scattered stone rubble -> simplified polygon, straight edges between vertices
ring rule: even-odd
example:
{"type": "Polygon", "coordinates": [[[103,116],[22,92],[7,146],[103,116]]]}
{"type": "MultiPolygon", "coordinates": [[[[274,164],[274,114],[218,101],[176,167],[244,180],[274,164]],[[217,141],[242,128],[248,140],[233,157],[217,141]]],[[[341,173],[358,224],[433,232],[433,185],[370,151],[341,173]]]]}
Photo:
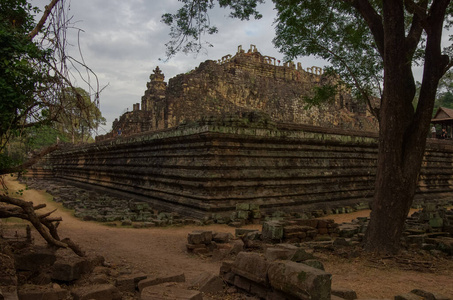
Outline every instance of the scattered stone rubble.
{"type": "Polygon", "coordinates": [[[34,178],[27,178],[25,182],[28,187],[40,190],[44,190],[53,196],[54,201],[60,203],[66,208],[74,210],[75,216],[86,221],[90,221],[103,222],[113,226],[121,225],[138,228],[147,227],[156,227],[174,225],[208,225],[213,223],[222,224],[227,224],[234,227],[240,227],[247,224],[260,224],[264,221],[273,220],[300,219],[310,219],[322,216],[326,214],[335,214],[351,212],[369,208],[367,203],[357,203],[352,206],[327,208],[306,212],[294,212],[288,213],[277,210],[270,213],[266,213],[260,209],[259,204],[249,203],[237,203],[236,210],[227,215],[215,213],[202,219],[190,218],[185,217],[175,212],[171,212],[159,211],[146,202],[135,200],[131,198],[127,199],[114,196],[65,184],[59,181],[41,180],[34,178]]]}
{"type": "MultiPolygon", "coordinates": [[[[225,282],[241,291],[261,299],[358,299],[354,291],[342,289],[336,290],[331,290],[331,275],[325,272],[323,264],[313,256],[314,249],[341,247],[351,247],[359,244],[362,239],[368,223],[368,218],[358,218],[350,223],[336,224],[332,220],[316,219],[274,220],[264,222],[262,231],[237,228],[235,236],[210,231],[198,230],[188,234],[187,252],[223,260],[220,275],[225,282]]],[[[407,220],[403,245],[409,248],[416,247],[430,251],[434,254],[442,253],[451,256],[453,252],[453,236],[452,231],[453,211],[433,205],[427,205],[422,211],[414,214],[407,220]]],[[[427,299],[451,299],[447,297],[420,290],[414,290],[409,293],[395,296],[398,300],[427,299]]]]}
{"type": "Polygon", "coordinates": [[[120,198],[90,190],[80,188],[58,182],[44,181],[33,179],[27,179],[26,184],[30,187],[43,190],[52,195],[55,202],[61,203],[66,208],[74,210],[74,216],[87,221],[92,221],[108,223],[108,225],[115,226],[119,224],[123,226],[129,226],[137,228],[148,227],[157,227],[173,225],[183,225],[192,224],[196,225],[209,224],[209,222],[192,218],[184,218],[176,212],[161,212],[151,207],[148,203],[131,199],[120,198]]]}
{"type": "MultiPolygon", "coordinates": [[[[185,283],[185,273],[165,275],[148,275],[141,273],[135,273],[131,270],[112,267],[100,256],[79,257],[70,250],[64,249],[53,249],[41,246],[36,246],[23,239],[18,238],[10,239],[2,237],[0,241],[0,300],[34,300],[38,299],[53,300],[129,300],[138,299],[145,300],[168,299],[202,299],[201,290],[190,290],[184,287],[176,287],[176,283],[185,283]]],[[[201,288],[211,291],[214,286],[219,287],[219,282],[205,276],[197,279],[197,289],[201,288]]],[[[223,290],[223,283],[218,276],[221,284],[219,290],[223,290]]]]}

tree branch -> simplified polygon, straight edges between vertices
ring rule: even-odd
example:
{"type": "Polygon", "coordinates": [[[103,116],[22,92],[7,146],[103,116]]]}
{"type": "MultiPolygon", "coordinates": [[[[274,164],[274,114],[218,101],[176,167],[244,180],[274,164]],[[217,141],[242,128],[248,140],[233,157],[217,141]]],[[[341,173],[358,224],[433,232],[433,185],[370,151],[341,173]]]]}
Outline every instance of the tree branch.
{"type": "Polygon", "coordinates": [[[0,207],[0,218],[12,217],[16,217],[27,220],[31,223],[48,244],[60,248],[70,248],[75,253],[80,256],[85,256],[85,253],[73,242],[69,239],[60,240],[56,229],[58,228],[60,218],[48,218],[49,213],[40,216],[36,215],[33,202],[29,202],[19,199],[10,197],[4,194],[0,194],[0,202],[12,205],[12,207],[4,206],[0,207]],[[48,228],[49,232],[45,230],[44,226],[48,228]],[[56,221],[56,224],[52,223],[56,221]]]}
{"type": "Polygon", "coordinates": [[[28,34],[28,38],[31,40],[38,34],[43,27],[48,17],[55,6],[60,0],[52,0],[50,4],[46,6],[43,14],[40,20],[34,29],[28,34]]]}
{"type": "Polygon", "coordinates": [[[376,43],[379,52],[382,58],[384,56],[384,30],[382,20],[382,18],[371,5],[368,0],[344,0],[345,2],[349,2],[362,16],[370,29],[376,43]]]}
{"type": "Polygon", "coordinates": [[[46,155],[58,149],[59,149],[60,145],[58,144],[54,144],[54,145],[47,147],[27,161],[21,165],[13,167],[0,170],[0,175],[12,173],[20,172],[26,169],[34,164],[46,155]]]}

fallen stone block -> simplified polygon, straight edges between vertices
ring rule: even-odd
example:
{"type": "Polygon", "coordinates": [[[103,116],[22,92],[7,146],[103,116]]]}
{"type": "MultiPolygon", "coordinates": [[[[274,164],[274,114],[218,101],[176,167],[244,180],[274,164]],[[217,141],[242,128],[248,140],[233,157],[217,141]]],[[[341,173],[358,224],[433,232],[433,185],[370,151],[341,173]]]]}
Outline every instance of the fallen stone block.
{"type": "Polygon", "coordinates": [[[249,293],[251,288],[251,283],[254,282],[250,280],[241,276],[234,276],[233,281],[233,285],[240,289],[241,289],[249,293]]]}
{"type": "Polygon", "coordinates": [[[212,235],[212,240],[217,243],[227,243],[231,240],[232,236],[232,234],[228,233],[218,232],[214,232],[212,235]]]}
{"type": "Polygon", "coordinates": [[[192,231],[194,232],[188,234],[188,243],[197,245],[198,244],[210,244],[212,241],[212,231],[201,231],[196,230],[198,231],[192,231]]]}
{"type": "Polygon", "coordinates": [[[425,298],[412,293],[408,293],[406,294],[395,295],[394,300],[426,300],[425,298]]]}
{"type": "Polygon", "coordinates": [[[203,272],[196,278],[191,282],[190,289],[194,289],[198,290],[203,293],[208,293],[213,294],[223,292],[223,281],[219,276],[212,274],[208,272],[203,272]]]}
{"type": "Polygon", "coordinates": [[[438,293],[433,293],[419,289],[415,289],[410,292],[416,295],[420,296],[427,300],[450,300],[452,299],[444,295],[436,294],[438,293]]]}
{"type": "Polygon", "coordinates": [[[360,225],[344,224],[343,224],[338,227],[340,237],[350,238],[352,237],[359,232],[360,225]]]}
{"type": "Polygon", "coordinates": [[[19,300],[16,286],[2,286],[0,290],[0,300],[19,300]]]}
{"type": "Polygon", "coordinates": [[[235,231],[235,236],[237,237],[241,237],[247,235],[248,233],[255,232],[259,232],[259,230],[253,229],[236,228],[235,231]]]}
{"type": "Polygon", "coordinates": [[[268,247],[265,252],[265,256],[268,261],[283,260],[288,260],[294,255],[294,251],[277,247],[268,247]]]}
{"type": "Polygon", "coordinates": [[[233,246],[232,247],[230,251],[230,254],[237,254],[244,250],[244,247],[245,245],[243,241],[239,239],[240,240],[234,240],[229,243],[233,246]]]}
{"type": "Polygon", "coordinates": [[[34,285],[24,285],[19,288],[18,292],[18,296],[20,300],[34,300],[38,299],[55,300],[61,300],[66,299],[69,295],[69,291],[65,289],[62,289],[59,285],[55,284],[50,286],[34,285]]]}
{"type": "Polygon", "coordinates": [[[135,292],[136,289],[138,289],[138,283],[142,280],[146,279],[147,275],[141,273],[139,274],[132,274],[122,275],[117,278],[115,282],[115,285],[120,291],[125,292],[135,292]]]}
{"type": "Polygon", "coordinates": [[[56,257],[55,250],[46,247],[36,246],[28,247],[14,254],[15,265],[16,269],[20,270],[37,271],[41,270],[43,267],[50,266],[56,261],[56,257]]]}
{"type": "Polygon", "coordinates": [[[357,295],[355,291],[349,289],[335,288],[336,289],[331,289],[331,295],[334,295],[342,298],[343,299],[349,300],[353,300],[357,299],[357,295]]]}
{"type": "Polygon", "coordinates": [[[270,284],[273,288],[298,298],[299,299],[310,299],[329,300],[331,292],[331,275],[321,270],[313,268],[307,265],[289,261],[277,261],[270,263],[268,271],[268,276],[270,284]]]}
{"type": "Polygon", "coordinates": [[[145,288],[151,286],[160,284],[164,283],[175,282],[185,282],[185,276],[184,272],[179,274],[167,275],[153,276],[149,277],[138,282],[138,287],[139,291],[141,291],[145,288]]]}
{"type": "Polygon", "coordinates": [[[264,285],[268,285],[267,272],[269,264],[263,256],[258,253],[248,252],[240,252],[237,256],[232,266],[232,272],[253,281],[264,285]]]}
{"type": "Polygon", "coordinates": [[[307,259],[309,260],[304,260],[303,263],[309,266],[320,270],[325,271],[324,265],[319,260],[311,259],[307,259]]]}
{"type": "Polygon", "coordinates": [[[276,241],[282,240],[284,235],[284,228],[282,223],[278,221],[268,221],[263,223],[262,231],[263,239],[267,240],[276,241]]]}
{"type": "Polygon", "coordinates": [[[140,296],[140,300],[203,300],[202,295],[199,291],[189,290],[179,288],[172,286],[168,286],[160,284],[161,285],[150,286],[146,287],[141,291],[140,296]]]}
{"type": "Polygon", "coordinates": [[[14,259],[10,256],[2,253],[0,253],[0,280],[1,286],[16,286],[18,282],[16,274],[15,263],[14,259]]]}
{"type": "Polygon", "coordinates": [[[314,219],[296,219],[295,222],[299,225],[308,226],[313,228],[317,228],[318,226],[318,221],[320,220],[314,219]]]}
{"type": "Polygon", "coordinates": [[[102,263],[104,259],[101,257],[81,257],[77,256],[69,250],[58,250],[60,251],[64,251],[65,255],[59,254],[57,255],[57,259],[51,268],[51,278],[58,281],[64,281],[69,282],[80,278],[84,274],[90,273],[94,268],[102,263]]]}
{"type": "Polygon", "coordinates": [[[76,288],[71,291],[71,296],[72,294],[74,300],[89,300],[93,299],[100,300],[121,300],[122,296],[121,292],[114,286],[110,284],[105,284],[101,285],[96,285],[84,286],[76,288]]]}

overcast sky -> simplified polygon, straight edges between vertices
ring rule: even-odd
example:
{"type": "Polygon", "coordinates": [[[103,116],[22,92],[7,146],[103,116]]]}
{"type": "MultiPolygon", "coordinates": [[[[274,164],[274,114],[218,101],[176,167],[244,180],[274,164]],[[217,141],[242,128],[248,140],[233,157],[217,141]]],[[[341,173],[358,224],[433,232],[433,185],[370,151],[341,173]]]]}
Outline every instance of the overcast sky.
{"type": "MultiPolygon", "coordinates": [[[[98,76],[101,86],[107,86],[100,95],[100,110],[107,121],[107,125],[103,126],[105,130],[111,131],[112,121],[128,109],[132,110],[132,104],[140,103],[152,70],[159,66],[165,75],[165,82],[178,74],[187,72],[195,68],[202,62],[209,59],[216,60],[227,54],[235,54],[239,44],[247,51],[252,43],[256,45],[261,54],[275,57],[282,60],[283,56],[274,47],[272,43],[275,33],[273,23],[276,15],[271,1],[258,7],[263,16],[262,20],[241,21],[229,18],[229,10],[218,8],[210,13],[211,23],[219,28],[219,34],[203,37],[215,46],[198,55],[181,53],[167,62],[159,61],[159,58],[165,58],[165,44],[169,39],[169,27],[160,22],[163,13],[175,13],[182,4],[176,0],[74,0],[70,2],[70,14],[77,23],[74,25],[84,31],[80,34],[81,49],[86,63],[98,76]]],[[[314,66],[322,67],[327,63],[307,58],[301,58],[297,60],[304,68],[314,66]]],[[[68,36],[72,47],[69,49],[72,55],[77,55],[77,31],[73,30],[68,36]]],[[[43,9],[51,0],[32,0],[32,4],[43,9]]],[[[106,133],[101,129],[98,134],[106,133]]],[[[80,80],[80,86],[86,89],[80,80]]]]}

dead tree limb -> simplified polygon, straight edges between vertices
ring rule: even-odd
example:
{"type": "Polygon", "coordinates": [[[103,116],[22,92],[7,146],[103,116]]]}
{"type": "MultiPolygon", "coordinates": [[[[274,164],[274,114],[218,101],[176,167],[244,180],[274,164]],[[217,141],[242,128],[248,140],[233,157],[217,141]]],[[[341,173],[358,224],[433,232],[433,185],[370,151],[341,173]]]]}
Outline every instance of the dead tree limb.
{"type": "MultiPolygon", "coordinates": [[[[0,201],[9,205],[0,207],[0,218],[11,217],[16,217],[27,220],[31,223],[48,244],[60,248],[70,248],[75,253],[80,256],[85,256],[85,253],[73,242],[68,239],[60,240],[57,230],[61,218],[49,218],[48,213],[40,216],[36,214],[33,204],[34,203],[11,197],[0,193],[0,201]]],[[[41,208],[42,204],[37,206],[41,208]]]]}
{"type": "Polygon", "coordinates": [[[43,157],[48,154],[58,149],[59,149],[60,145],[59,144],[55,144],[53,145],[48,147],[44,149],[38,153],[21,165],[3,169],[0,170],[0,175],[7,174],[9,174],[23,171],[28,168],[35,164],[37,162],[43,157]]]}

